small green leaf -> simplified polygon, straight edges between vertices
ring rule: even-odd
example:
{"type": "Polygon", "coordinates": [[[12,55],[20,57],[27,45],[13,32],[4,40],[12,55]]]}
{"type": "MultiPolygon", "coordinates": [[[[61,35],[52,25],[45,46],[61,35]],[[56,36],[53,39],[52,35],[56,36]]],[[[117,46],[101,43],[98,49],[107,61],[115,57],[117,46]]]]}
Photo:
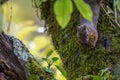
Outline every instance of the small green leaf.
{"type": "Polygon", "coordinates": [[[103,80],[101,76],[93,76],[93,80],[103,80]]]}
{"type": "Polygon", "coordinates": [[[42,58],[42,60],[47,62],[47,58],[42,58]]]}
{"type": "Polygon", "coordinates": [[[118,0],[117,7],[120,12],[120,0],[118,0]]]}
{"type": "Polygon", "coordinates": [[[62,27],[60,28],[65,28],[69,22],[70,20],[73,9],[72,1],[70,0],[56,0],[55,4],[54,5],[54,12],[56,16],[56,18],[58,22],[58,24],[62,27]]]}
{"type": "Polygon", "coordinates": [[[46,57],[47,58],[48,58],[52,55],[53,51],[52,49],[51,51],[49,51],[46,57]]]}
{"type": "Polygon", "coordinates": [[[85,19],[86,19],[91,22],[92,20],[93,13],[90,6],[82,0],[73,0],[75,3],[79,11],[85,19]]]}
{"type": "Polygon", "coordinates": [[[68,76],[67,75],[66,71],[60,66],[56,65],[55,65],[57,69],[61,72],[64,77],[68,76]]]}
{"type": "Polygon", "coordinates": [[[59,58],[58,57],[54,57],[52,58],[53,62],[57,61],[59,58]]]}

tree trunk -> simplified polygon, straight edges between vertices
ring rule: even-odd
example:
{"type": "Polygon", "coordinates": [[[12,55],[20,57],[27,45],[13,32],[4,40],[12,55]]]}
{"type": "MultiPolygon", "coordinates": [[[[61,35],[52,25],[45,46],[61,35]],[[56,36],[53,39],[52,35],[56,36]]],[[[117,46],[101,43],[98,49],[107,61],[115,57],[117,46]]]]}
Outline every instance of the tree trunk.
{"type": "Polygon", "coordinates": [[[44,72],[40,67],[40,65],[33,57],[29,52],[28,50],[22,42],[16,38],[12,37],[14,36],[10,36],[6,35],[3,31],[0,35],[0,80],[40,80],[38,79],[43,80],[44,77],[46,76],[44,72]]]}
{"type": "Polygon", "coordinates": [[[18,60],[17,57],[12,53],[14,53],[13,50],[12,44],[9,39],[8,36],[7,36],[2,32],[0,35],[0,50],[1,48],[0,55],[0,69],[3,71],[0,71],[1,77],[0,79],[4,80],[5,77],[5,80],[16,80],[14,79],[20,80],[24,80],[24,79],[28,80],[28,73],[27,75],[28,71],[28,70],[25,65],[25,62],[23,61],[18,60]]]}
{"type": "Polygon", "coordinates": [[[113,9],[113,1],[107,0],[103,0],[100,7],[100,14],[97,28],[98,34],[98,40],[95,47],[92,47],[81,43],[77,37],[77,27],[80,23],[79,17],[80,17],[79,13],[75,5],[74,7],[74,11],[72,15],[71,20],[68,25],[65,29],[61,29],[56,20],[55,17],[52,5],[53,6],[55,1],[54,1],[49,0],[41,4],[40,8],[42,19],[44,19],[48,25],[50,34],[51,34],[52,40],[56,50],[59,52],[59,56],[60,55],[63,62],[64,69],[67,71],[67,76],[68,80],[77,80],[75,79],[82,80],[91,80],[89,79],[85,79],[85,76],[90,75],[98,75],[100,71],[101,70],[107,68],[111,69],[114,73],[115,74],[113,67],[116,65],[119,60],[120,52],[120,41],[119,36],[120,38],[120,33],[119,29],[114,23],[109,16],[105,14],[104,8],[108,9],[105,7],[108,6],[112,9],[113,9]]]}

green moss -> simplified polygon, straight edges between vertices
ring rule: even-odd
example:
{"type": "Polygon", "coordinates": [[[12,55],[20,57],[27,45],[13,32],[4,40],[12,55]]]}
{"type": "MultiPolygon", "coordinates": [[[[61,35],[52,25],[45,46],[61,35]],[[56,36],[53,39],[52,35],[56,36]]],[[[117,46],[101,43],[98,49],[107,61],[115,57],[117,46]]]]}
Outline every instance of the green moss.
{"type": "Polygon", "coordinates": [[[45,74],[43,70],[42,70],[40,65],[37,61],[33,60],[30,59],[27,63],[30,75],[29,74],[30,80],[39,80],[40,77],[44,78],[44,74],[45,74]]]}
{"type": "MultiPolygon", "coordinates": [[[[53,42],[54,45],[56,49],[59,53],[63,62],[65,70],[67,71],[68,76],[68,80],[74,80],[78,77],[84,76],[92,74],[93,75],[97,75],[100,70],[106,68],[106,67],[111,68],[113,64],[116,64],[117,60],[117,56],[120,52],[119,48],[119,44],[118,44],[120,40],[119,39],[117,36],[119,36],[120,32],[117,27],[113,27],[112,24],[113,24],[109,18],[110,17],[107,17],[105,13],[102,10],[101,12],[98,24],[99,39],[97,44],[95,48],[93,48],[90,46],[82,44],[79,41],[76,34],[77,34],[77,30],[76,29],[80,22],[79,19],[79,14],[78,10],[74,7],[74,11],[72,15],[71,20],[68,25],[65,29],[61,29],[56,20],[55,17],[53,10],[53,6],[54,2],[53,0],[49,0],[46,2],[41,4],[40,8],[42,19],[46,20],[46,24],[49,24],[49,32],[51,35],[53,42]],[[110,42],[107,42],[107,40],[110,40],[110,42]],[[108,44],[108,46],[105,45],[108,44]]],[[[112,4],[106,1],[103,2],[106,4],[112,4]]]]}
{"type": "Polygon", "coordinates": [[[114,52],[119,54],[120,52],[120,39],[118,38],[114,38],[113,36],[112,40],[113,44],[112,42],[112,47],[114,47],[114,52]]]}
{"type": "Polygon", "coordinates": [[[27,62],[27,64],[29,71],[29,76],[30,80],[38,80],[42,79],[49,80],[55,80],[52,74],[50,74],[46,72],[45,71],[43,68],[42,69],[40,65],[36,60],[32,59],[28,59],[30,60],[27,62]]]}

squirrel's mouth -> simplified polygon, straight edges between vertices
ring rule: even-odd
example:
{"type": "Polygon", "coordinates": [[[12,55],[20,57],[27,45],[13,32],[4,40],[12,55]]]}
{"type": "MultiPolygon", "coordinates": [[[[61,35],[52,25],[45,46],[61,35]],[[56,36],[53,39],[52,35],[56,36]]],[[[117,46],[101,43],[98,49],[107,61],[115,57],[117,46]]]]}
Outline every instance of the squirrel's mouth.
{"type": "Polygon", "coordinates": [[[80,42],[84,44],[88,44],[89,42],[89,38],[88,40],[82,39],[79,37],[78,37],[80,42]]]}
{"type": "Polygon", "coordinates": [[[89,43],[89,38],[84,36],[77,35],[78,38],[81,43],[89,43]]]}

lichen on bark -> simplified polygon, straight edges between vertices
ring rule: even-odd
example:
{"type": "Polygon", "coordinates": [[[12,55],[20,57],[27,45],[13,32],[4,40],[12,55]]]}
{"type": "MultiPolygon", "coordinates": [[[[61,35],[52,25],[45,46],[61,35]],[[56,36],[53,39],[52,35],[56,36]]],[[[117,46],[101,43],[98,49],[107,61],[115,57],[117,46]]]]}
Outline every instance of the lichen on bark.
{"type": "Polygon", "coordinates": [[[12,36],[8,35],[6,35],[3,31],[0,35],[0,79],[3,80],[17,80],[15,79],[20,80],[40,80],[38,79],[42,80],[46,79],[47,80],[54,80],[53,75],[49,74],[42,68],[40,63],[35,59],[26,47],[20,40],[12,36]]]}

